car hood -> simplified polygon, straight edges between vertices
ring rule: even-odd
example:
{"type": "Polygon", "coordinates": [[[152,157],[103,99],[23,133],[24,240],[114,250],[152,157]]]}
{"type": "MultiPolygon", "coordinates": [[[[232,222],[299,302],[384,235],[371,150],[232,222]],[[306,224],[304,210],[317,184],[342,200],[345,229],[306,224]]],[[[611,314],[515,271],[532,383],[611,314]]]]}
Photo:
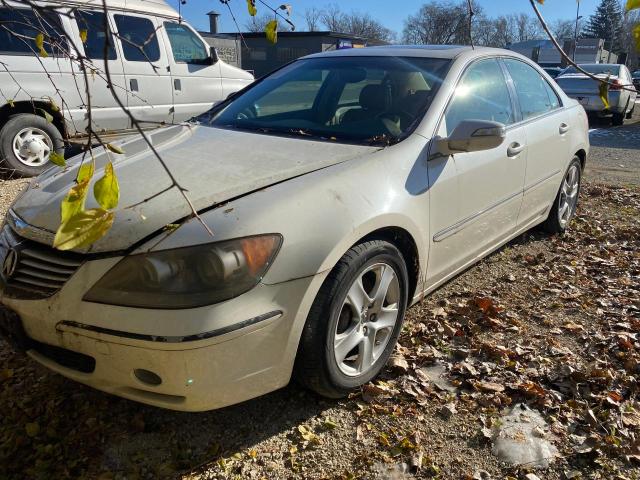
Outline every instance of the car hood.
{"type": "MultiPolygon", "coordinates": [[[[195,209],[200,211],[277,183],[362,156],[379,148],[367,146],[343,144],[222,129],[190,124],[159,129],[147,135],[180,186],[184,188],[195,209]]],[[[106,164],[112,158],[120,187],[120,201],[113,226],[105,236],[83,251],[90,252],[104,252],[124,250],[166,226],[190,215],[191,210],[177,188],[171,188],[172,180],[141,136],[117,144],[125,153],[120,155],[94,148],[96,170],[93,181],[101,178],[106,164]]],[[[13,213],[29,226],[18,233],[35,240],[51,243],[60,221],[60,203],[74,184],[81,159],[80,155],[69,161],[67,169],[51,168],[35,179],[13,205],[13,213]]],[[[90,193],[85,206],[90,209],[98,206],[90,193]]]]}

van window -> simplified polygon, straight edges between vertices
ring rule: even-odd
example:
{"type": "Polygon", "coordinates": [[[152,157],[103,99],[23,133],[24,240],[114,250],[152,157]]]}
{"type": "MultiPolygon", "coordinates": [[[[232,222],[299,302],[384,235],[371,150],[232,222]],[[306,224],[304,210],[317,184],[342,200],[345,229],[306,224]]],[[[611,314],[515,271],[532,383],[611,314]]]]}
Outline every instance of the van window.
{"type": "Polygon", "coordinates": [[[116,25],[123,49],[124,58],[128,61],[147,62],[153,62],[159,60],[160,56],[160,51],[155,28],[153,24],[149,19],[124,15],[114,15],[116,25]]]}
{"type": "Polygon", "coordinates": [[[113,60],[117,58],[111,31],[105,32],[104,28],[105,18],[105,14],[101,12],[76,11],[76,19],[79,31],[86,30],[87,34],[87,39],[84,44],[85,54],[88,58],[102,60],[104,59],[104,50],[107,37],[107,33],[109,36],[109,45],[106,59],[113,60]]]}
{"type": "Polygon", "coordinates": [[[202,42],[192,30],[185,25],[173,22],[163,22],[169,39],[175,62],[195,64],[206,64],[210,63],[210,55],[208,50],[202,42]]]}
{"type": "Polygon", "coordinates": [[[44,33],[44,48],[48,55],[53,55],[67,48],[66,43],[62,36],[62,28],[57,15],[49,13],[35,13],[32,9],[12,8],[0,8],[0,53],[7,54],[32,55],[39,53],[35,44],[35,39],[38,33],[44,33]]]}

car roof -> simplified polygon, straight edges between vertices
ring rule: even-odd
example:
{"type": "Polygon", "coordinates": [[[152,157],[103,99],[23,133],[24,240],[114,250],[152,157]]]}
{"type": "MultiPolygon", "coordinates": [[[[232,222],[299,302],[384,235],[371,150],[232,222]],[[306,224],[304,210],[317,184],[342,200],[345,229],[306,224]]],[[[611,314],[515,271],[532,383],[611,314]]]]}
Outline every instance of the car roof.
{"type": "Polygon", "coordinates": [[[302,58],[335,57],[377,56],[414,57],[425,57],[432,58],[453,59],[465,53],[475,52],[479,55],[486,54],[505,54],[513,56],[520,56],[511,51],[502,49],[483,47],[477,47],[454,45],[386,45],[384,46],[375,46],[363,48],[356,48],[335,50],[309,55],[302,58]]]}
{"type": "MultiPolygon", "coordinates": [[[[110,10],[149,14],[170,18],[180,18],[178,12],[173,8],[164,0],[106,0],[107,8],[110,10]]],[[[102,0],[46,0],[37,2],[38,4],[62,6],[76,8],[98,9],[103,10],[103,5],[102,0]]]]}

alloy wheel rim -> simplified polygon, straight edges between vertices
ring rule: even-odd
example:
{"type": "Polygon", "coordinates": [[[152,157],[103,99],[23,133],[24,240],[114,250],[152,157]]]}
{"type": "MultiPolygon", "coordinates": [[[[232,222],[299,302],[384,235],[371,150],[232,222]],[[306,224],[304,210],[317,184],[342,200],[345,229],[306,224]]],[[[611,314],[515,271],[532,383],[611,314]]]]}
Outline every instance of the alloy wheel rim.
{"type": "Polygon", "coordinates": [[[49,156],[53,148],[53,142],[47,133],[39,128],[32,127],[28,127],[20,130],[14,137],[12,144],[14,154],[19,161],[25,165],[31,167],[38,167],[46,164],[49,160],[49,156]]]}
{"type": "Polygon", "coordinates": [[[351,377],[363,375],[369,371],[384,352],[390,340],[399,317],[400,286],[397,274],[390,265],[383,263],[375,263],[360,272],[348,291],[342,305],[334,334],[333,346],[336,363],[342,373],[351,377]]]}
{"type": "Polygon", "coordinates": [[[561,187],[560,198],[558,205],[558,219],[562,228],[565,228],[571,219],[575,211],[577,203],[580,180],[580,173],[577,165],[572,165],[565,176],[561,187]]]}

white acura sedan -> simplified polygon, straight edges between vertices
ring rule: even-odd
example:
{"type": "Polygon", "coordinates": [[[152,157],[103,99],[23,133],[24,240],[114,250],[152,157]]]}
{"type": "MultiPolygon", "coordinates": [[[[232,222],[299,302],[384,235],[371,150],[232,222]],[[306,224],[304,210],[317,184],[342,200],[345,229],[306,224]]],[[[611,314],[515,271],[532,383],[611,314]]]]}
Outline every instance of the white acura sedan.
{"type": "MultiPolygon", "coordinates": [[[[127,140],[115,165],[121,182],[121,205],[138,205],[118,211],[111,231],[85,251],[61,252],[50,247],[60,220],[59,204],[75,181],[79,161],[65,171],[55,167],[38,177],[10,209],[1,237],[3,307],[0,325],[5,335],[37,361],[67,377],[119,396],[170,409],[201,411],[239,402],[285,386],[292,377],[324,396],[340,397],[375,377],[392,353],[408,306],[511,239],[538,224],[555,233],[564,232],[575,212],[583,169],[589,148],[585,109],[564,94],[537,65],[513,52],[486,48],[395,46],[337,51],[304,57],[266,76],[217,107],[195,125],[175,126],[150,133],[151,139],[215,236],[189,215],[189,209],[141,138],[127,140]],[[177,230],[162,227],[181,222],[177,230]]],[[[104,151],[97,156],[97,179],[108,158],[104,151]]]]}

